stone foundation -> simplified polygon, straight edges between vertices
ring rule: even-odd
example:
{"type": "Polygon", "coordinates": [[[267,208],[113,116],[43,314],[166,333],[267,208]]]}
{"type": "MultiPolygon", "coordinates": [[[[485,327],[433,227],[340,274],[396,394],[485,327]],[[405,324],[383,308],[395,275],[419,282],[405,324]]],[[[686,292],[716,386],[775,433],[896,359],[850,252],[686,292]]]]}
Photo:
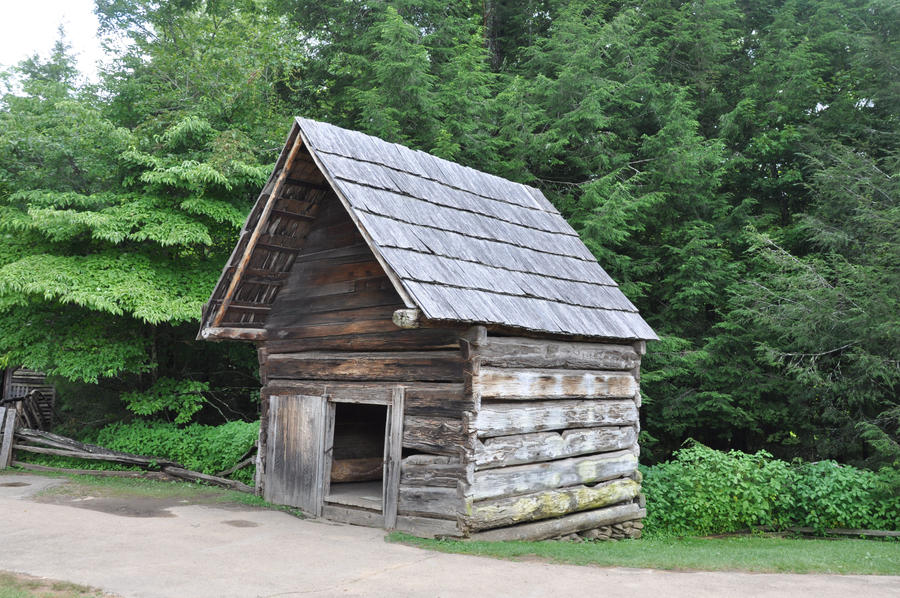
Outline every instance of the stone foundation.
{"type": "Polygon", "coordinates": [[[555,540],[581,542],[586,540],[599,541],[616,541],[622,539],[636,539],[641,537],[644,525],[640,519],[607,525],[559,537],[555,540]]]}

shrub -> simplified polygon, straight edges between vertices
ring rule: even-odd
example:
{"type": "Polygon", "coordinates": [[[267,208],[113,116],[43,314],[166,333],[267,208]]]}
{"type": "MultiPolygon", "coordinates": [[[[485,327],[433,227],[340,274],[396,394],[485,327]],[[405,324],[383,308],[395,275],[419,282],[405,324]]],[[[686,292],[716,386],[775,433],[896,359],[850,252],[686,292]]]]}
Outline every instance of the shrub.
{"type": "Polygon", "coordinates": [[[645,523],[648,533],[658,535],[700,535],[733,531],[759,525],[783,525],[785,513],[792,499],[790,488],[793,475],[787,462],[773,460],[768,453],[761,451],[752,455],[736,451],[720,452],[697,443],[675,453],[675,460],[644,469],[643,490],[647,497],[648,515],[645,523]]]}
{"type": "Polygon", "coordinates": [[[886,469],[878,473],[838,464],[832,461],[790,464],[773,458],[764,451],[749,455],[738,451],[720,452],[696,443],[675,453],[674,460],[644,469],[643,490],[647,498],[646,534],[653,536],[704,535],[730,532],[761,526],[782,529],[792,526],[812,527],[820,531],[830,528],[875,529],[897,530],[900,525],[900,495],[891,484],[897,472],[886,469]]]}
{"type": "MultiPolygon", "coordinates": [[[[209,474],[214,474],[235,464],[253,445],[258,435],[259,422],[247,422],[237,421],[215,426],[193,424],[183,427],[170,423],[139,420],[128,423],[116,423],[105,427],[97,434],[96,443],[110,449],[163,458],[178,462],[187,468],[209,474]]],[[[252,484],[253,467],[248,467],[236,473],[233,477],[252,484]]]]}
{"type": "Polygon", "coordinates": [[[892,486],[889,479],[892,475],[891,470],[885,469],[878,473],[839,464],[833,461],[801,464],[795,468],[796,478],[794,491],[796,498],[790,515],[793,524],[812,527],[820,531],[829,528],[875,529],[896,530],[900,525],[900,496],[892,486]]]}

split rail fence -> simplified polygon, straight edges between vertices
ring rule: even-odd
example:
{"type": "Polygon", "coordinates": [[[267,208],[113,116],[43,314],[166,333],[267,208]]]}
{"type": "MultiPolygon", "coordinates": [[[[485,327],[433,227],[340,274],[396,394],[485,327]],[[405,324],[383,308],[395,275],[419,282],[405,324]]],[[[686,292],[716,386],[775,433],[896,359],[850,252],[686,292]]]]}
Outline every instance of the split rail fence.
{"type": "Polygon", "coordinates": [[[237,491],[252,493],[254,489],[241,482],[224,477],[253,463],[252,448],[235,466],[216,475],[210,475],[188,469],[176,462],[162,458],[138,455],[109,449],[44,431],[23,427],[17,427],[17,413],[15,409],[0,407],[0,469],[15,466],[31,470],[119,477],[164,477],[203,482],[237,491]],[[106,462],[139,467],[144,471],[77,470],[44,466],[15,460],[14,456],[16,452],[32,453],[106,462]]]}

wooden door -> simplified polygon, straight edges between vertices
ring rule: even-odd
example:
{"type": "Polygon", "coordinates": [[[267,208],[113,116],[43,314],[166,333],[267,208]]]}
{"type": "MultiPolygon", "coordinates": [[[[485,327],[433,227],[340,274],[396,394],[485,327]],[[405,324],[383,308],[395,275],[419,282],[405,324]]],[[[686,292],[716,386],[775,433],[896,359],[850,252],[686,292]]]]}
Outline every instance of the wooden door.
{"type": "Polygon", "coordinates": [[[270,397],[268,425],[267,458],[264,491],[264,498],[271,503],[294,506],[313,516],[320,516],[323,504],[327,402],[324,396],[291,395],[270,397]]]}

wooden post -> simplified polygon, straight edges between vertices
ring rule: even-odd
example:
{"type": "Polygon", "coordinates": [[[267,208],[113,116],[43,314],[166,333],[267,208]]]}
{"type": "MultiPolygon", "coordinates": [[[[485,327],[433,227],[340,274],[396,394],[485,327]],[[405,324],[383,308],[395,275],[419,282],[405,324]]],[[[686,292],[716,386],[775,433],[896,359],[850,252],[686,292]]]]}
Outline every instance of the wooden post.
{"type": "Polygon", "coordinates": [[[274,185],[245,249],[244,254],[241,258],[236,268],[219,309],[209,327],[214,328],[219,327],[232,300],[238,285],[249,263],[251,255],[264,229],[282,186],[293,165],[294,160],[302,144],[301,136],[299,130],[283,167],[274,185]]]}
{"type": "Polygon", "coordinates": [[[397,520],[402,453],[403,427],[405,395],[405,389],[401,386],[396,386],[392,392],[392,400],[390,410],[390,420],[385,455],[383,506],[384,525],[386,529],[395,529],[397,520]]]}
{"type": "Polygon", "coordinates": [[[0,407],[0,469],[4,469],[10,466],[12,459],[15,429],[17,414],[15,409],[5,408],[0,407]]]}

